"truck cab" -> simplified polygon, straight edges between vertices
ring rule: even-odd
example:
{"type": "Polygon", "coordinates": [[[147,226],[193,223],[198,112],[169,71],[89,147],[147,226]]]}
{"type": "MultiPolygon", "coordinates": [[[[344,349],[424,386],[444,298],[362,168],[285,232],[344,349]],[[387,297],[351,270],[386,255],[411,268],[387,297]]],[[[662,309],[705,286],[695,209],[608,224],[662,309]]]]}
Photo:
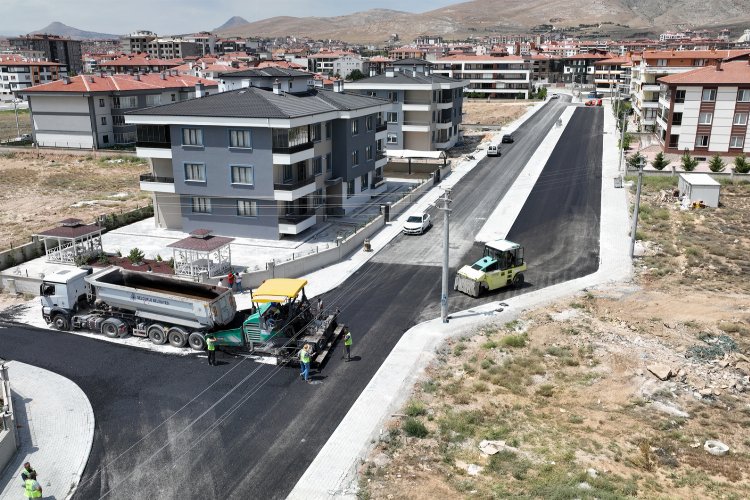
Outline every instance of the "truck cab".
{"type": "Polygon", "coordinates": [[[86,269],[63,269],[45,277],[40,287],[40,293],[43,316],[47,324],[54,323],[55,328],[66,331],[70,326],[70,317],[76,311],[79,300],[87,294],[88,287],[85,278],[91,271],[86,269]]]}

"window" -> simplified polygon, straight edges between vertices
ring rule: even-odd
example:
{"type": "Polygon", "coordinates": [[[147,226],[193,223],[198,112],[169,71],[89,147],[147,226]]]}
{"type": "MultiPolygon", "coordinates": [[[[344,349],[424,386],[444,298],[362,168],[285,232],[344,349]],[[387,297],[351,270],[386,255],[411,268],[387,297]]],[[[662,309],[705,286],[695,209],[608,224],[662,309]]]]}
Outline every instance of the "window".
{"type": "Polygon", "coordinates": [[[99,98],[99,107],[105,107],[105,100],[103,98],[99,98]]]}
{"type": "Polygon", "coordinates": [[[106,125],[107,123],[106,117],[104,116],[102,116],[101,119],[101,125],[106,125]]]}
{"type": "Polygon", "coordinates": [[[331,153],[327,153],[329,154],[326,154],[326,170],[327,172],[331,172],[332,170],[332,157],[331,153]]]}
{"type": "Polygon", "coordinates": [[[288,149],[304,145],[310,142],[309,135],[309,126],[300,126],[289,129],[272,129],[272,148],[288,149]]]}
{"type": "Polygon", "coordinates": [[[210,199],[205,197],[192,197],[192,213],[211,213],[211,208],[210,199]]]}
{"type": "Polygon", "coordinates": [[[331,122],[329,121],[325,123],[325,135],[326,139],[330,139],[331,137],[331,122]]]}
{"type": "Polygon", "coordinates": [[[317,142],[321,140],[321,125],[322,124],[319,123],[311,125],[311,137],[313,141],[317,142]]]}
{"type": "Polygon", "coordinates": [[[365,149],[366,153],[366,160],[372,160],[373,158],[373,149],[371,145],[367,145],[365,149]]]}
{"type": "Polygon", "coordinates": [[[734,116],[733,121],[733,125],[747,125],[748,117],[748,113],[744,112],[739,112],[741,113],[735,113],[734,116]]]}
{"type": "Polygon", "coordinates": [[[161,104],[161,95],[147,95],[146,98],[146,105],[149,106],[155,106],[161,104]]]}
{"type": "Polygon", "coordinates": [[[376,97],[376,91],[368,91],[369,98],[370,97],[376,97]]]}
{"type": "Polygon", "coordinates": [[[192,128],[182,128],[183,136],[183,145],[192,146],[203,146],[202,129],[192,128]]]}
{"type": "Polygon", "coordinates": [[[365,191],[365,190],[369,189],[369,183],[368,178],[369,180],[369,174],[367,173],[360,177],[361,191],[365,191]]]}
{"type": "Polygon", "coordinates": [[[253,171],[253,166],[232,166],[231,179],[232,184],[252,185],[254,184],[253,171]]]}
{"type": "Polygon", "coordinates": [[[230,147],[235,148],[246,148],[248,149],[252,147],[251,138],[251,132],[248,130],[230,130],[229,133],[230,147]]]}
{"type": "Polygon", "coordinates": [[[312,159],[313,167],[313,173],[314,175],[318,175],[322,174],[322,157],[316,157],[312,159]]]}
{"type": "Polygon", "coordinates": [[[373,130],[373,119],[372,115],[370,115],[366,117],[366,130],[369,131],[373,130]]]}
{"type": "Polygon", "coordinates": [[[699,115],[699,125],[710,125],[712,122],[713,113],[709,112],[701,112],[699,115]]]}
{"type": "Polygon", "coordinates": [[[351,156],[352,166],[357,166],[359,163],[359,152],[358,150],[354,150],[353,152],[352,150],[351,156]]]}
{"type": "Polygon", "coordinates": [[[682,123],[683,112],[674,112],[672,115],[672,125],[681,125],[682,123]]]}
{"type": "Polygon", "coordinates": [[[387,112],[386,118],[388,123],[397,123],[398,121],[398,116],[397,112],[387,112]]]}
{"type": "Polygon", "coordinates": [[[693,62],[693,66],[705,66],[706,64],[706,59],[695,59],[693,62]]]}
{"type": "Polygon", "coordinates": [[[351,197],[354,193],[355,185],[355,183],[353,179],[347,182],[347,197],[351,197]]]}
{"type": "Polygon", "coordinates": [[[125,124],[124,116],[122,115],[113,115],[112,117],[112,121],[114,126],[124,126],[125,124]]]}
{"type": "Polygon", "coordinates": [[[244,217],[257,217],[257,202],[248,200],[237,200],[237,215],[244,217]]]}
{"type": "Polygon", "coordinates": [[[397,135],[392,133],[388,133],[387,136],[387,144],[397,144],[397,135]]]}
{"type": "Polygon", "coordinates": [[[104,144],[109,143],[109,139],[107,134],[106,134],[102,136],[102,140],[104,144]]]}
{"type": "Polygon", "coordinates": [[[709,142],[709,136],[705,135],[699,135],[696,137],[695,146],[698,147],[707,147],[709,142]]]}
{"type": "Polygon", "coordinates": [[[205,174],[205,165],[196,163],[187,163],[184,165],[185,171],[185,181],[191,181],[204,182],[206,181],[205,174]]]}
{"type": "Polygon", "coordinates": [[[686,90],[676,90],[675,93],[675,103],[683,103],[685,102],[686,90]]]}
{"type": "Polygon", "coordinates": [[[316,209],[324,204],[324,200],[323,189],[319,189],[314,192],[313,201],[313,205],[316,209]]]}
{"type": "Polygon", "coordinates": [[[174,102],[176,101],[176,94],[171,94],[171,101],[174,102]]]}
{"type": "Polygon", "coordinates": [[[135,96],[125,97],[121,97],[113,97],[113,108],[118,109],[122,109],[133,108],[137,106],[137,99],[135,96]]]}
{"type": "Polygon", "coordinates": [[[398,92],[393,91],[388,93],[388,99],[392,101],[393,102],[398,102],[398,92]]]}
{"type": "Polygon", "coordinates": [[[669,140],[669,148],[677,148],[679,144],[679,135],[677,134],[671,134],[669,140]]]}
{"type": "Polygon", "coordinates": [[[737,101],[744,102],[750,102],[750,89],[739,89],[738,92],[737,97],[737,101]]]}
{"type": "Polygon", "coordinates": [[[359,120],[355,119],[351,121],[351,129],[352,135],[357,135],[358,133],[358,121],[359,120]]]}
{"type": "Polygon", "coordinates": [[[706,102],[710,102],[715,101],[716,97],[716,89],[704,89],[702,93],[702,101],[706,102]]]}
{"type": "Polygon", "coordinates": [[[742,136],[731,136],[730,140],[730,144],[729,147],[732,148],[743,148],[744,144],[744,137],[742,136]]]}

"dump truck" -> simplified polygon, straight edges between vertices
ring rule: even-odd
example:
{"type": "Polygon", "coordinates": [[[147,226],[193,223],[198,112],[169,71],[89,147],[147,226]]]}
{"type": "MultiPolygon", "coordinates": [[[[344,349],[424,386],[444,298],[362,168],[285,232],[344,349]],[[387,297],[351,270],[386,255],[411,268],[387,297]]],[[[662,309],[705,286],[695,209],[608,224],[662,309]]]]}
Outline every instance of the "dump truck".
{"type": "Polygon", "coordinates": [[[156,345],[168,343],[176,347],[189,346],[197,351],[205,349],[207,335],[215,336],[219,347],[233,352],[269,356],[284,360],[295,356],[299,348],[307,343],[311,344],[314,358],[321,363],[338,336],[345,332],[345,326],[337,324],[338,311],[313,311],[304,291],[307,280],[270,279],[254,291],[252,309],[238,310],[231,290],[218,286],[182,280],[170,276],[128,270],[114,266],[95,271],[91,269],[66,269],[46,276],[40,286],[43,318],[57,330],[87,330],[115,338],[131,335],[147,338],[156,345]]]}
{"type": "Polygon", "coordinates": [[[525,282],[523,272],[528,269],[524,257],[524,248],[519,244],[503,239],[485,243],[482,259],[477,260],[474,264],[464,266],[458,271],[454,282],[454,289],[476,298],[485,291],[493,290],[512,285],[519,287],[525,282]]]}

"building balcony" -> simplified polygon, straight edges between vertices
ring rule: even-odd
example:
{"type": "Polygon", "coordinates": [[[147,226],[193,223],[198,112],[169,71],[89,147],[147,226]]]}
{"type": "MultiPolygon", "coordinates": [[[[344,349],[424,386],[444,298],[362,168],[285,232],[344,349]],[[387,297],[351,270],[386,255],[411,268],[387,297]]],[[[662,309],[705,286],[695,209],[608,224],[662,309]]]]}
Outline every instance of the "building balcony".
{"type": "Polygon", "coordinates": [[[431,132],[431,126],[430,122],[420,121],[404,121],[402,127],[402,132],[431,132]]]}
{"type": "Polygon", "coordinates": [[[643,100],[641,103],[641,107],[644,109],[658,109],[659,107],[659,100],[657,99],[652,99],[650,100],[643,100]]]}
{"type": "Polygon", "coordinates": [[[431,103],[416,103],[405,101],[401,107],[403,111],[429,111],[433,108],[431,103]]]}
{"type": "Polygon", "coordinates": [[[302,213],[294,213],[279,217],[279,233],[293,235],[299,234],[305,230],[315,225],[317,218],[314,210],[313,210],[302,213]]]}
{"type": "Polygon", "coordinates": [[[372,181],[370,187],[370,189],[376,189],[384,184],[385,184],[385,180],[383,176],[373,176],[372,181]]]}
{"type": "Polygon", "coordinates": [[[169,193],[175,193],[174,177],[162,177],[151,174],[142,174],[140,177],[140,189],[143,191],[169,193]]]}
{"type": "Polygon", "coordinates": [[[646,84],[642,85],[642,91],[656,92],[660,92],[661,90],[661,85],[657,84],[646,84]]]}
{"type": "Polygon", "coordinates": [[[453,106],[453,101],[447,101],[443,102],[441,101],[437,103],[436,102],[436,107],[438,110],[451,109],[453,106]]]}
{"type": "Polygon", "coordinates": [[[387,130],[387,123],[383,122],[384,123],[376,124],[375,130],[377,134],[377,132],[382,132],[387,130]]]}
{"type": "Polygon", "coordinates": [[[278,201],[292,201],[312,193],[316,190],[316,185],[315,176],[311,176],[303,179],[274,184],[274,199],[278,201]]]}
{"type": "Polygon", "coordinates": [[[645,125],[655,125],[656,123],[656,117],[646,117],[644,116],[641,121],[642,124],[645,125]]]}
{"type": "Polygon", "coordinates": [[[435,125],[435,129],[440,130],[446,130],[451,128],[452,126],[452,121],[448,120],[450,121],[442,122],[437,122],[435,125]]]}
{"type": "Polygon", "coordinates": [[[306,143],[288,148],[280,147],[272,147],[273,164],[288,165],[314,158],[314,142],[308,142],[306,143]]]}

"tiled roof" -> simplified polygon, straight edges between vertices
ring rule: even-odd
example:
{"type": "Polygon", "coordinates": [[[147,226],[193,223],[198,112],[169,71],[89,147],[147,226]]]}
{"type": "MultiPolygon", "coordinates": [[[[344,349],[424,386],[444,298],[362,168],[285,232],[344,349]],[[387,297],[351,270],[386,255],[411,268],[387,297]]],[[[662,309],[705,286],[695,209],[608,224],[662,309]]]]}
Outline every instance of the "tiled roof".
{"type": "Polygon", "coordinates": [[[518,56],[495,56],[487,55],[465,54],[460,54],[456,55],[451,55],[437,59],[435,62],[446,62],[467,60],[476,61],[512,62],[523,61],[524,59],[518,56]]]}
{"type": "Polygon", "coordinates": [[[456,83],[463,80],[451,78],[441,75],[434,74],[428,75],[421,73],[412,74],[411,71],[406,72],[398,71],[394,71],[393,76],[386,76],[386,74],[380,74],[358,80],[355,82],[357,88],[366,88],[366,84],[371,83],[392,83],[402,85],[420,85],[436,83],[456,83]]]}
{"type": "Polygon", "coordinates": [[[648,51],[644,51],[642,55],[643,59],[669,59],[673,58],[682,59],[720,59],[731,58],[750,54],[750,50],[688,50],[648,51]]]}
{"type": "Polygon", "coordinates": [[[274,67],[258,68],[252,68],[239,71],[235,71],[228,74],[220,74],[219,77],[230,77],[234,78],[253,77],[303,77],[301,76],[311,77],[310,73],[294,69],[274,67]]]}
{"type": "Polygon", "coordinates": [[[413,58],[408,58],[404,59],[392,61],[394,66],[411,65],[423,65],[432,66],[432,63],[423,59],[413,58]]]}
{"type": "Polygon", "coordinates": [[[572,56],[566,57],[566,59],[606,59],[612,57],[611,55],[598,54],[588,53],[579,53],[572,56]]]}
{"type": "Polygon", "coordinates": [[[226,237],[209,235],[211,236],[204,237],[193,237],[191,236],[170,244],[167,247],[189,250],[211,252],[231,243],[235,239],[226,237]]]}
{"type": "Polygon", "coordinates": [[[104,228],[95,224],[89,225],[61,226],[41,232],[37,233],[40,236],[57,237],[61,238],[74,239],[87,235],[100,232],[104,230],[104,228]]]}
{"type": "Polygon", "coordinates": [[[210,95],[205,97],[134,111],[128,114],[137,115],[174,116],[202,116],[288,119],[340,110],[354,110],[383,105],[390,101],[383,99],[345,92],[337,92],[321,89],[312,89],[305,93],[297,94],[288,93],[276,94],[269,90],[251,87],[210,95]]]}
{"type": "Polygon", "coordinates": [[[86,92],[100,92],[123,91],[194,87],[197,83],[201,83],[210,88],[218,86],[216,81],[184,75],[177,76],[165,75],[163,80],[160,73],[151,73],[138,76],[138,81],[134,75],[117,74],[103,77],[99,75],[83,75],[69,78],[69,83],[65,84],[65,79],[55,81],[23,89],[20,93],[71,92],[79,93],[86,92]]]}
{"type": "Polygon", "coordinates": [[[659,78],[658,82],[669,84],[700,85],[710,84],[729,85],[750,85],[750,64],[746,61],[735,61],[731,62],[723,62],[720,69],[713,65],[694,70],[659,78]]]}

